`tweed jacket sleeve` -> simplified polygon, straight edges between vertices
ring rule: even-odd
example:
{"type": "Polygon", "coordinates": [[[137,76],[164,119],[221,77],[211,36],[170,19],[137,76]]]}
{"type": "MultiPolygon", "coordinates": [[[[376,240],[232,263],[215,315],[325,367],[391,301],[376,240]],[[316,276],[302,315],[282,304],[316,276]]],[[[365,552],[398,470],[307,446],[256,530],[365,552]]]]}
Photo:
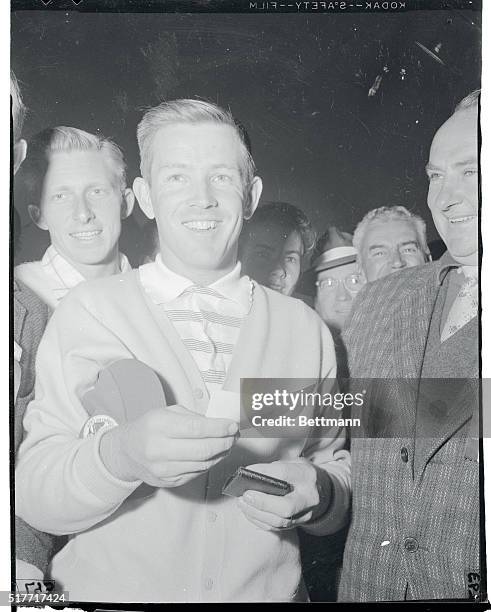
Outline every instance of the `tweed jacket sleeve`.
{"type": "MultiPolygon", "coordinates": [[[[49,317],[49,309],[34,293],[17,280],[14,285],[14,299],[13,304],[14,322],[14,339],[22,348],[21,363],[21,381],[14,407],[14,450],[16,454],[23,437],[23,419],[27,406],[34,396],[35,362],[37,349],[49,317]]],[[[65,538],[58,538],[37,530],[21,519],[16,515],[15,520],[15,531],[16,553],[17,558],[38,568],[45,574],[52,555],[65,543],[65,538]]]]}

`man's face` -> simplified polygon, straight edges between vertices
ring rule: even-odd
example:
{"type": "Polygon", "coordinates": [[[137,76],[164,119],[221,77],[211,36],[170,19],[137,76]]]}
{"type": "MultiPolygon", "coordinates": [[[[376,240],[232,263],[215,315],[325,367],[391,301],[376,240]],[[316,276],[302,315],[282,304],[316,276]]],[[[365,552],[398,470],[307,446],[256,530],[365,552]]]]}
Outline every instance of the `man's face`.
{"type": "Polygon", "coordinates": [[[54,152],[50,158],[48,170],[45,176],[40,206],[38,224],[41,228],[49,231],[51,242],[61,255],[74,264],[90,265],[109,262],[118,253],[118,241],[121,230],[121,210],[123,197],[111,163],[101,151],[54,152]]]}
{"type": "Polygon", "coordinates": [[[242,258],[243,270],[258,282],[288,296],[292,295],[300,275],[303,247],[300,233],[296,230],[292,231],[281,226],[268,223],[255,228],[248,239],[242,258]]]}
{"type": "Polygon", "coordinates": [[[368,282],[376,280],[407,267],[412,267],[425,263],[425,255],[419,243],[415,226],[411,221],[403,219],[385,221],[375,219],[368,224],[360,249],[360,263],[368,282]]]}
{"type": "MultiPolygon", "coordinates": [[[[142,179],[135,180],[135,189],[141,206],[148,217],[155,216],[159,234],[161,256],[164,263],[177,273],[192,279],[197,275],[209,278],[224,274],[235,264],[237,256],[237,243],[243,220],[244,188],[241,172],[241,151],[239,138],[231,126],[211,123],[194,124],[176,124],[163,127],[154,135],[149,184],[142,179]]],[[[260,180],[256,177],[253,189],[253,211],[260,194],[260,180]]]]}
{"type": "Polygon", "coordinates": [[[358,272],[358,265],[354,262],[321,271],[317,275],[317,289],[315,303],[315,309],[320,316],[328,326],[338,332],[342,329],[345,321],[351,309],[354,298],[363,285],[363,281],[358,272]]]}
{"type": "Polygon", "coordinates": [[[433,139],[427,171],[429,179],[428,202],[436,228],[453,258],[462,265],[478,265],[478,187],[477,108],[473,107],[456,113],[440,128],[433,139]]]}

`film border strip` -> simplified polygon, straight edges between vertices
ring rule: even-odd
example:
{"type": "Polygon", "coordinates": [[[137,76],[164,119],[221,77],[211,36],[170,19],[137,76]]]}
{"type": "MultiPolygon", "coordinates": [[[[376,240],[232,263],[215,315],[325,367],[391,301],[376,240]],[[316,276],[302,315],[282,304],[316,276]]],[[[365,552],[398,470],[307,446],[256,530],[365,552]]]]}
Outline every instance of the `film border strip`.
{"type": "Polygon", "coordinates": [[[12,591],[0,591],[0,606],[10,606],[14,605],[21,606],[41,606],[60,605],[64,606],[69,603],[69,593],[66,591],[57,591],[55,581],[53,580],[42,580],[34,578],[32,579],[19,579],[12,583],[12,591]]]}

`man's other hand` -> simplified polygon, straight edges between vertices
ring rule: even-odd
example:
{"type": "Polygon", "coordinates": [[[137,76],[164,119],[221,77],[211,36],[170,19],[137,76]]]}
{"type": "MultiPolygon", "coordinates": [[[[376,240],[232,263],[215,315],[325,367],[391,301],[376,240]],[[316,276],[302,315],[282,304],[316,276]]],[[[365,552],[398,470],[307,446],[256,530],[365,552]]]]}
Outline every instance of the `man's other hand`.
{"type": "Polygon", "coordinates": [[[278,461],[268,464],[258,464],[246,466],[250,469],[288,482],[294,489],[285,496],[278,496],[252,490],[246,491],[238,501],[239,506],[247,519],[262,529],[276,531],[295,528],[315,519],[327,509],[330,501],[332,492],[331,485],[320,494],[318,469],[311,461],[301,458],[291,461],[278,461]]]}

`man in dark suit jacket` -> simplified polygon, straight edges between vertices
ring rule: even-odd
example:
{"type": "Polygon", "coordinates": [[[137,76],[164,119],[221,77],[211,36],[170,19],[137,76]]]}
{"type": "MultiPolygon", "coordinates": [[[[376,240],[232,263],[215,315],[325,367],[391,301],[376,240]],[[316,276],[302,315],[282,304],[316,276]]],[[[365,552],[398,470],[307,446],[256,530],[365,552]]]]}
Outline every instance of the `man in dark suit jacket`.
{"type": "Polygon", "coordinates": [[[402,271],[366,286],[359,294],[344,335],[353,385],[361,378],[368,391],[362,411],[366,427],[366,438],[352,431],[353,515],[347,542],[338,597],[344,601],[378,601],[480,598],[480,529],[478,435],[478,358],[479,332],[477,315],[478,217],[478,152],[477,139],[478,91],[463,100],[448,121],[438,131],[432,143],[427,171],[429,179],[428,203],[437,228],[449,251],[438,261],[402,271]]]}
{"type": "MultiPolygon", "coordinates": [[[[35,360],[38,346],[46,326],[49,314],[48,308],[33,292],[20,282],[13,280],[14,367],[14,453],[16,454],[23,437],[23,417],[28,404],[34,396],[35,360]]],[[[16,516],[15,521],[15,534],[16,578],[21,579],[42,579],[52,556],[63,542],[63,540],[36,530],[16,516]]],[[[26,141],[20,138],[25,110],[15,76],[11,74],[11,96],[14,144],[13,151],[13,169],[15,174],[25,157],[27,148],[26,141]]]]}
{"type": "MultiPolygon", "coordinates": [[[[19,364],[20,368],[20,378],[14,406],[14,448],[15,454],[23,437],[22,420],[28,404],[34,396],[34,364],[38,346],[48,319],[48,308],[32,291],[14,280],[13,306],[14,322],[14,340],[21,349],[19,364]]],[[[55,551],[55,543],[57,539],[52,536],[35,530],[16,515],[15,522],[16,542],[17,578],[29,579],[42,578],[55,551]]]]}

